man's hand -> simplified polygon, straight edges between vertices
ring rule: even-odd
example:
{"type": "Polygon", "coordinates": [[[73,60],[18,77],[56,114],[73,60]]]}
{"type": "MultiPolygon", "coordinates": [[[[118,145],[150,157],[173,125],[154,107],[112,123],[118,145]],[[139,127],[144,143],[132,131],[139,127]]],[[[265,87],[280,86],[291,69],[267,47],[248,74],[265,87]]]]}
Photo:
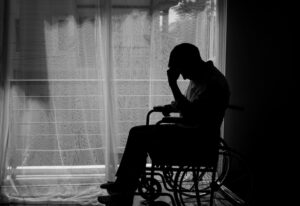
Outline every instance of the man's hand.
{"type": "Polygon", "coordinates": [[[161,113],[165,116],[170,116],[170,113],[176,113],[180,111],[176,108],[176,104],[175,102],[171,102],[173,103],[161,106],[157,106],[153,107],[154,110],[159,112],[163,112],[161,113]]]}
{"type": "Polygon", "coordinates": [[[174,100],[178,103],[182,102],[183,99],[185,99],[184,95],[182,95],[181,91],[178,86],[177,81],[179,77],[180,73],[179,70],[173,68],[169,68],[171,69],[167,70],[168,81],[169,85],[174,97],[174,100]]]}
{"type": "Polygon", "coordinates": [[[177,79],[179,78],[180,74],[178,71],[173,69],[174,70],[170,69],[168,70],[167,71],[168,81],[170,86],[175,85],[173,84],[177,84],[177,79]]]}

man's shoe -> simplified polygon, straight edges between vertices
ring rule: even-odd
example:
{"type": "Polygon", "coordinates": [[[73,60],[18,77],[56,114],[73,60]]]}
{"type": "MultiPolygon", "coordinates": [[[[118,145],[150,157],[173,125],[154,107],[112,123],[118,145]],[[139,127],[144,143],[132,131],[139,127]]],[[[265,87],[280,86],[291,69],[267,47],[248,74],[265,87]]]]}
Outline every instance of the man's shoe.
{"type": "Polygon", "coordinates": [[[98,202],[106,205],[110,205],[111,203],[111,196],[109,195],[105,195],[107,196],[99,196],[98,198],[98,202]]]}
{"type": "Polygon", "coordinates": [[[107,206],[132,206],[133,202],[132,203],[133,197],[124,195],[124,194],[119,193],[115,193],[110,195],[100,196],[98,198],[98,202],[107,206]]]}
{"type": "Polygon", "coordinates": [[[106,183],[105,183],[99,186],[101,187],[99,188],[106,189],[108,193],[109,194],[117,193],[121,191],[119,186],[114,182],[108,182],[106,183]]]}

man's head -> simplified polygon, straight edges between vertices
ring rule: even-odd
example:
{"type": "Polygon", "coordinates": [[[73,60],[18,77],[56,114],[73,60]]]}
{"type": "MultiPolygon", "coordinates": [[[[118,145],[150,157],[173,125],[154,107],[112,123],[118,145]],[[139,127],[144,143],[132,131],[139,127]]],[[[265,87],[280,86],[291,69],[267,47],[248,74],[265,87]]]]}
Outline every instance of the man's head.
{"type": "Polygon", "coordinates": [[[199,49],[194,45],[189,43],[183,43],[174,47],[170,54],[169,62],[168,64],[169,68],[173,70],[177,70],[183,77],[185,79],[191,79],[191,77],[197,73],[202,72],[200,71],[204,62],[203,61],[200,55],[199,49]]]}

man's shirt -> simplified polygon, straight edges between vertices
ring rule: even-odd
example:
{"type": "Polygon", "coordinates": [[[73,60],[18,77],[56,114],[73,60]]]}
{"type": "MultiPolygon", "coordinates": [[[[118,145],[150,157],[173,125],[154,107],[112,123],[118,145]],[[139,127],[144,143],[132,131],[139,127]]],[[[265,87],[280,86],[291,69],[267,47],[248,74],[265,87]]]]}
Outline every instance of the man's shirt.
{"type": "Polygon", "coordinates": [[[209,78],[205,81],[190,80],[190,82],[185,95],[187,101],[183,107],[182,105],[179,109],[184,120],[184,125],[193,127],[210,128],[215,129],[220,127],[224,117],[225,111],[228,106],[230,93],[229,88],[227,81],[222,73],[214,67],[213,63],[210,61],[206,63],[206,66],[210,67],[210,73],[209,78]]]}

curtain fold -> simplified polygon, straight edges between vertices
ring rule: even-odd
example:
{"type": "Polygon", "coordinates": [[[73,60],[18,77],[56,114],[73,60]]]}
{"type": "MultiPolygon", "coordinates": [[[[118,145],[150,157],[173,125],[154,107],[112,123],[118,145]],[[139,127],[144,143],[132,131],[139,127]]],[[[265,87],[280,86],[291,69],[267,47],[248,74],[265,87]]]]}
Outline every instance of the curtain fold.
{"type": "MultiPolygon", "coordinates": [[[[7,95],[8,93],[8,85],[6,79],[7,72],[6,68],[7,62],[7,55],[6,51],[7,47],[6,41],[7,43],[8,32],[7,34],[8,28],[8,14],[7,10],[9,9],[8,5],[8,1],[1,1],[0,4],[0,138],[0,143],[1,147],[0,152],[0,168],[6,168],[5,167],[5,161],[7,149],[8,137],[8,124],[9,126],[8,111],[9,99],[7,95]]],[[[4,175],[5,175],[3,170],[1,169],[0,174],[0,185],[4,184],[3,183],[4,175]]],[[[1,197],[0,200],[1,202],[1,197]]]]}
{"type": "Polygon", "coordinates": [[[105,160],[105,170],[106,180],[110,181],[114,181],[118,159],[117,161],[116,141],[117,133],[115,121],[116,123],[116,117],[117,113],[116,108],[116,100],[114,80],[115,79],[113,70],[112,59],[112,32],[111,9],[111,1],[105,1],[103,8],[103,13],[99,10],[99,14],[101,17],[101,21],[98,21],[99,26],[97,28],[96,38],[100,38],[99,42],[103,42],[105,45],[98,47],[102,52],[98,52],[100,58],[95,58],[100,60],[99,65],[101,65],[102,71],[104,75],[104,82],[105,102],[104,104],[106,120],[105,149],[106,147],[105,160]],[[102,20],[104,22],[101,24],[102,20]]]}
{"type": "MultiPolygon", "coordinates": [[[[166,75],[169,53],[175,45],[184,42],[196,44],[200,49],[202,57],[206,60],[212,59],[221,70],[225,72],[225,11],[226,1],[206,0],[189,1],[169,0],[133,0],[129,1],[109,0],[33,0],[29,1],[12,0],[1,1],[0,24],[1,61],[0,114],[0,130],[1,197],[8,202],[45,203],[76,203],[84,205],[98,205],[97,196],[106,192],[99,188],[100,184],[108,180],[112,182],[124,149],[130,128],[137,125],[145,124],[147,112],[154,106],[171,103],[173,97],[169,88],[166,75]]],[[[180,79],[180,88],[184,92],[188,82],[180,79]]],[[[161,117],[158,113],[152,120],[152,124],[161,117]]]]}
{"type": "Polygon", "coordinates": [[[97,196],[105,191],[99,190],[99,184],[107,180],[104,172],[106,155],[112,153],[113,146],[105,147],[106,142],[114,135],[108,129],[112,121],[107,112],[107,97],[113,95],[105,88],[109,88],[106,73],[109,61],[106,51],[106,44],[108,35],[104,35],[107,29],[104,23],[107,19],[107,8],[103,8],[103,1],[86,1],[64,0],[45,0],[19,1],[15,0],[10,2],[9,14],[10,24],[7,54],[7,63],[8,76],[5,80],[7,84],[4,94],[5,108],[1,118],[6,118],[1,123],[1,128],[5,127],[8,134],[1,134],[1,141],[8,140],[6,145],[1,144],[7,151],[3,156],[4,162],[1,168],[1,194],[10,202],[20,202],[25,201],[29,203],[42,202],[77,203],[90,205],[97,204],[97,196]]]}

